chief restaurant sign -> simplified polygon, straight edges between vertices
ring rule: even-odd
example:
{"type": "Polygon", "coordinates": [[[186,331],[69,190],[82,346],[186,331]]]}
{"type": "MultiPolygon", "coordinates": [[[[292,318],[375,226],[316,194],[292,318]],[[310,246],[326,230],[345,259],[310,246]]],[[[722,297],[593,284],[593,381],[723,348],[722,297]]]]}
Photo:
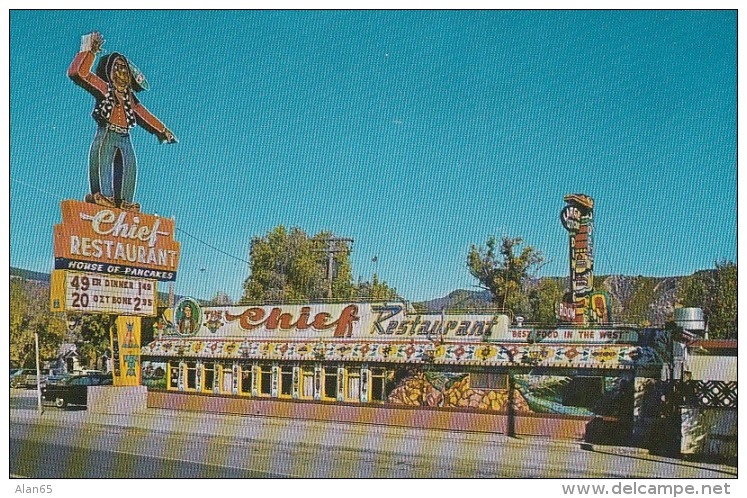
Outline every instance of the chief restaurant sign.
{"type": "Polygon", "coordinates": [[[294,305],[241,306],[209,307],[202,308],[203,321],[192,335],[199,338],[223,338],[227,339],[244,338],[266,340],[349,340],[402,341],[429,341],[439,339],[461,341],[481,341],[487,337],[505,337],[508,330],[509,318],[505,315],[489,313],[455,314],[450,313],[422,314],[407,311],[404,303],[378,303],[358,302],[354,303],[314,303],[294,305]]]}
{"type": "Polygon", "coordinates": [[[179,258],[179,243],[174,240],[174,220],[141,213],[135,213],[74,200],[66,200],[61,203],[62,211],[62,223],[54,226],[54,252],[56,269],[74,270],[165,281],[175,281],[179,258]]]}

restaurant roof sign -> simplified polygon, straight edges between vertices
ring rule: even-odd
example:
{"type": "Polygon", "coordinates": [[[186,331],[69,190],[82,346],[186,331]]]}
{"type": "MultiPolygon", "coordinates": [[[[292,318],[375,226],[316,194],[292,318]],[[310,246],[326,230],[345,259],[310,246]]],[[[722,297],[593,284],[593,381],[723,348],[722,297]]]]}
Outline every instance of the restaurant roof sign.
{"type": "Polygon", "coordinates": [[[508,315],[489,313],[455,314],[421,314],[409,312],[403,303],[335,303],[327,304],[245,306],[206,307],[202,309],[202,324],[192,336],[206,338],[253,338],[257,339],[342,340],[349,339],[387,341],[475,340],[480,342],[485,337],[506,335],[510,321],[508,315]]]}
{"type": "Polygon", "coordinates": [[[639,342],[639,330],[603,328],[596,329],[566,328],[557,329],[511,328],[509,315],[491,312],[439,313],[424,314],[410,311],[403,302],[350,302],[284,305],[203,307],[195,316],[200,315],[199,326],[186,328],[174,327],[177,336],[201,339],[220,339],[328,341],[447,342],[489,342],[535,344],[566,344],[570,343],[605,344],[635,344],[639,342]],[[182,329],[191,331],[181,334],[182,329]]]}

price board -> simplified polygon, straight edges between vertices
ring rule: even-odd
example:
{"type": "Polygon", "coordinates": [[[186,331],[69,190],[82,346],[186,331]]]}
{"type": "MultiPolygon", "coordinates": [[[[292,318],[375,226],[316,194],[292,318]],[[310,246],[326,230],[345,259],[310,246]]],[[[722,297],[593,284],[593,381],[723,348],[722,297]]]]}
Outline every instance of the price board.
{"type": "Polygon", "coordinates": [[[136,278],[118,277],[93,273],[76,272],[63,270],[55,270],[52,275],[51,290],[52,311],[76,311],[90,313],[141,316],[156,316],[156,300],[157,284],[155,280],[136,278]]]}

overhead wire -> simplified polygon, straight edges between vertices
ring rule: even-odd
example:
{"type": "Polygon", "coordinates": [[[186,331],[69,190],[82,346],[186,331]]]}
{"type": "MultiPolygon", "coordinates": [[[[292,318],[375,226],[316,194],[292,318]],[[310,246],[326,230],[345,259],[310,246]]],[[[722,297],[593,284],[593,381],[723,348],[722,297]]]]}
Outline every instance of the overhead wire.
{"type": "Polygon", "coordinates": [[[206,242],[195,236],[175,226],[175,230],[186,235],[191,238],[204,245],[224,255],[246,264],[251,264],[250,262],[243,259],[237,256],[231,254],[206,242]]]}
{"type": "MultiPolygon", "coordinates": [[[[178,227],[175,227],[175,230],[216,251],[222,254],[245,264],[251,264],[251,263],[239,257],[229,253],[221,249],[178,227]]],[[[49,191],[23,181],[18,180],[14,178],[9,179],[14,182],[36,190],[49,196],[55,200],[58,200],[59,196],[54,194],[49,191]]]]}

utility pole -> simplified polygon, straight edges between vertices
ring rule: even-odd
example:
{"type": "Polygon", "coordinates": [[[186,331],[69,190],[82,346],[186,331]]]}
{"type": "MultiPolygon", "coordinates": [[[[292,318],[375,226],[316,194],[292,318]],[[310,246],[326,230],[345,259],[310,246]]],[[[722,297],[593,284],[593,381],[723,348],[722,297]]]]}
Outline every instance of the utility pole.
{"type": "Polygon", "coordinates": [[[332,291],[332,285],[334,266],[334,257],[335,253],[348,252],[352,249],[347,244],[353,245],[354,239],[348,238],[329,236],[331,237],[325,237],[320,240],[328,243],[327,248],[322,250],[322,251],[327,253],[328,265],[327,269],[328,289],[328,297],[330,300],[333,296],[332,291]]]}
{"type": "Polygon", "coordinates": [[[38,331],[35,330],[35,346],[36,368],[37,390],[37,406],[39,414],[41,414],[43,410],[42,405],[41,380],[40,358],[39,343],[39,336],[38,331]]]}

